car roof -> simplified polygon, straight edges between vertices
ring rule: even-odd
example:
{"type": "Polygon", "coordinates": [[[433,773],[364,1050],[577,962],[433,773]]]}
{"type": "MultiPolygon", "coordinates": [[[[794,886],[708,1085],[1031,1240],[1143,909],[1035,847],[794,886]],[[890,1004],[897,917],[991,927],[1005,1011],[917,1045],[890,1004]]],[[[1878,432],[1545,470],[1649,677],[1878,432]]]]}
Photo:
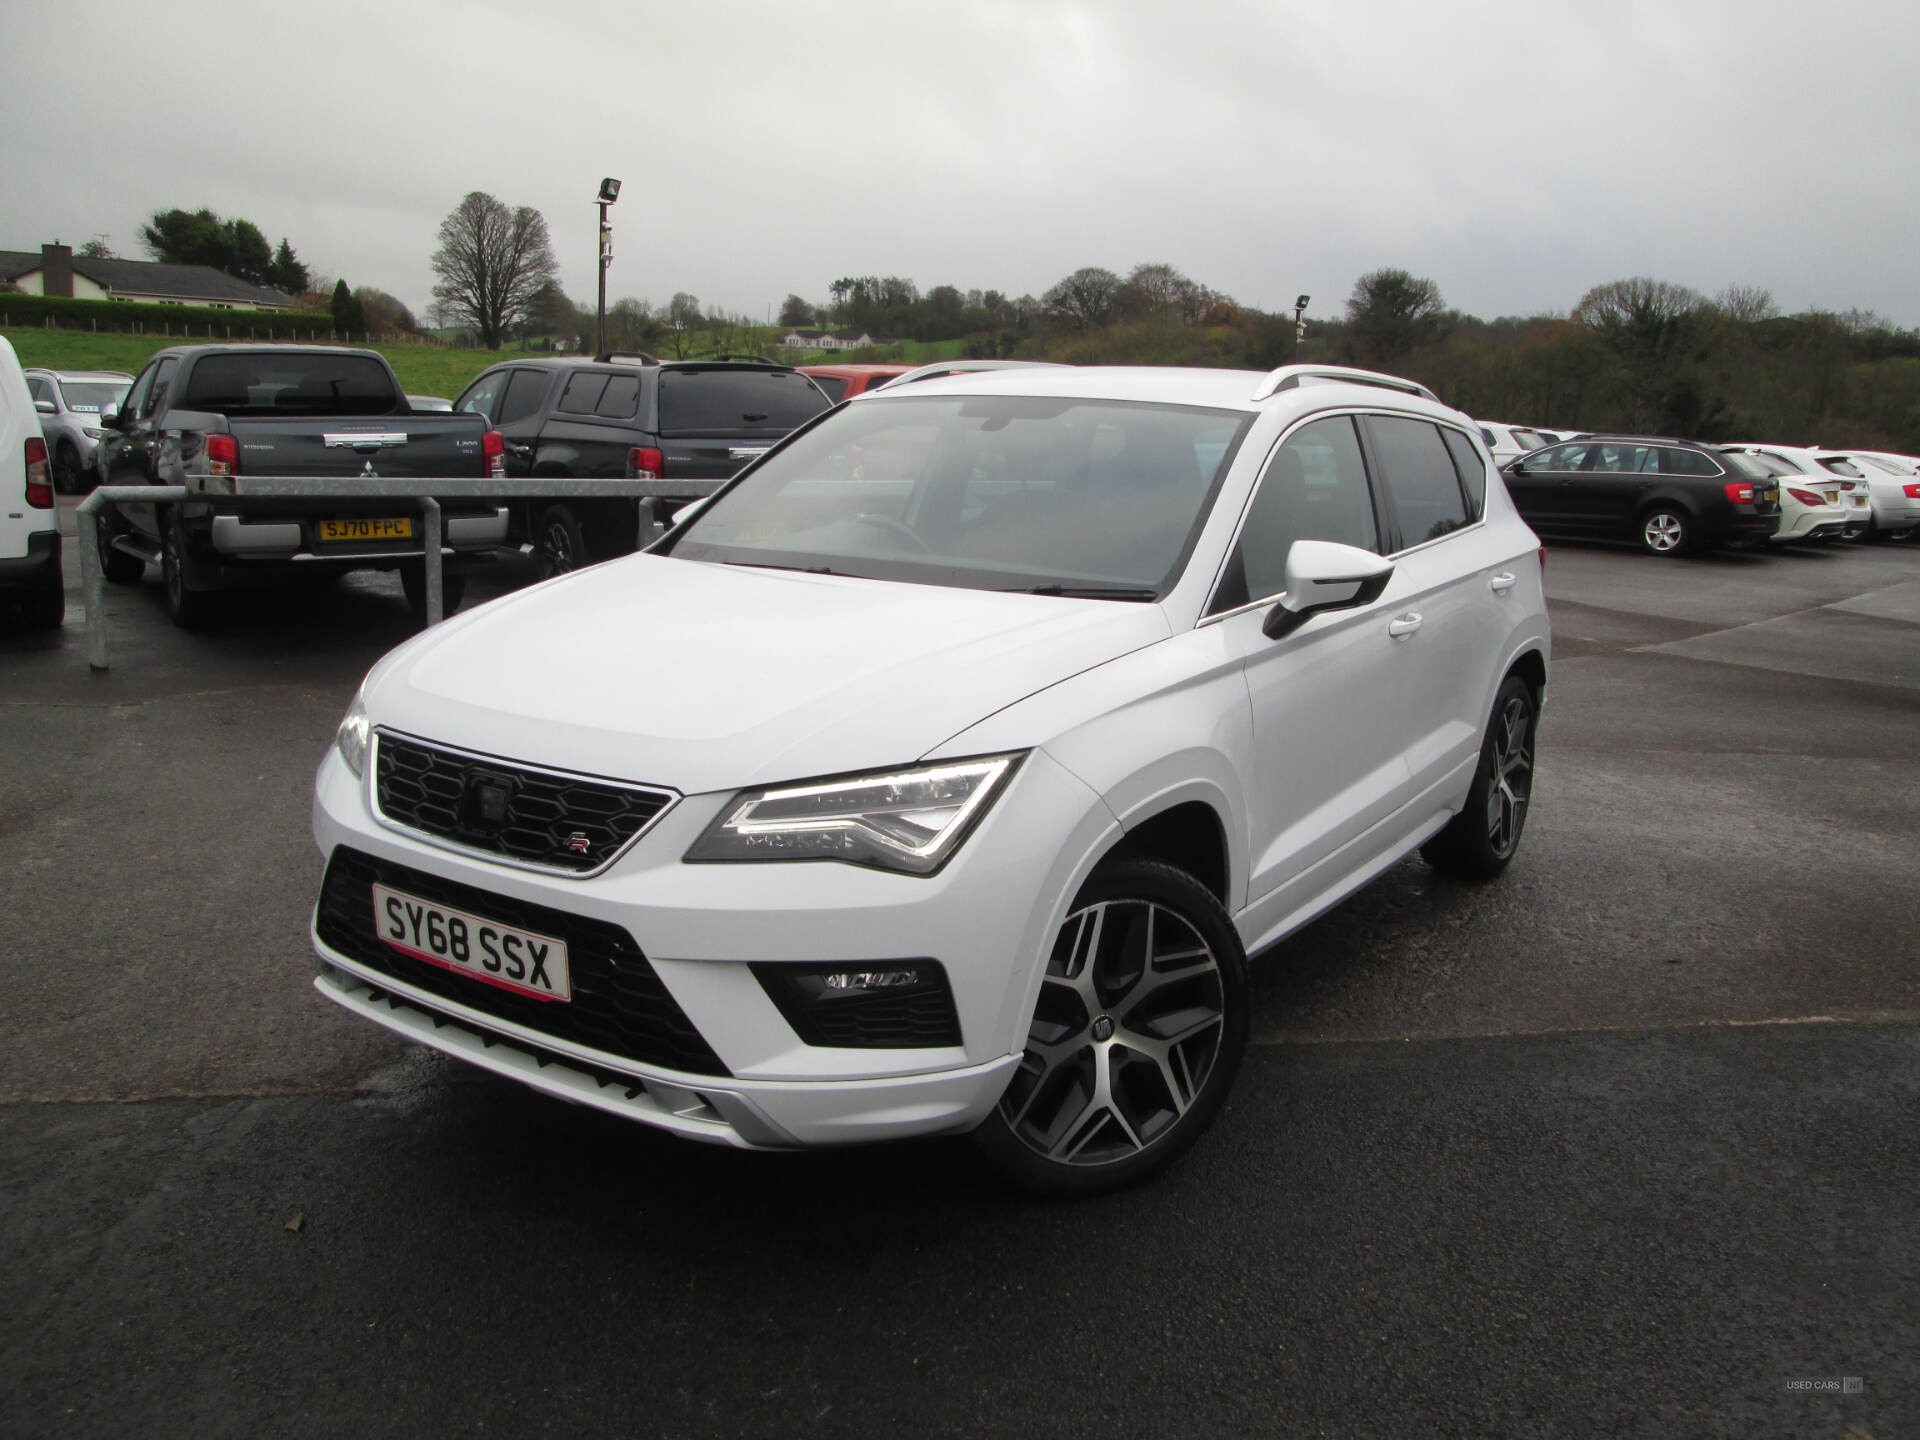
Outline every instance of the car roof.
{"type": "Polygon", "coordinates": [[[957,372],[900,385],[898,381],[849,400],[847,404],[866,404],[921,396],[974,395],[1025,396],[1174,404],[1260,413],[1279,408],[1301,411],[1350,407],[1411,411],[1465,426],[1473,424],[1464,414],[1425,394],[1407,393],[1412,383],[1392,376],[1299,366],[1269,372],[1191,367],[1031,365],[1010,368],[957,372]]]}
{"type": "Polygon", "coordinates": [[[850,378],[863,375],[898,375],[908,373],[913,367],[902,364],[865,362],[838,364],[806,364],[795,367],[805,374],[850,378]]]}
{"type": "Polygon", "coordinates": [[[117,380],[130,381],[135,377],[124,372],[105,370],[83,370],[57,369],[50,367],[23,367],[23,374],[49,376],[63,380],[117,380]]]}

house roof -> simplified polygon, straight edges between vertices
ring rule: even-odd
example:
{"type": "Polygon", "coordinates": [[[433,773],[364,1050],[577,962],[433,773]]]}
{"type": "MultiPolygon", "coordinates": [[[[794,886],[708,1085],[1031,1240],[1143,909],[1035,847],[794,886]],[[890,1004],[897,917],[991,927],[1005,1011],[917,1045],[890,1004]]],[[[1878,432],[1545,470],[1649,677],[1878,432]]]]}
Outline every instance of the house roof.
{"type": "MultiPolygon", "coordinates": [[[[216,301],[242,301],[256,305],[290,306],[292,297],[277,289],[246,282],[212,267],[114,259],[92,259],[75,256],[71,263],[74,272],[112,292],[164,296],[168,298],[216,301]]],[[[11,280],[41,268],[44,262],[41,253],[0,251],[0,280],[11,280]]]]}

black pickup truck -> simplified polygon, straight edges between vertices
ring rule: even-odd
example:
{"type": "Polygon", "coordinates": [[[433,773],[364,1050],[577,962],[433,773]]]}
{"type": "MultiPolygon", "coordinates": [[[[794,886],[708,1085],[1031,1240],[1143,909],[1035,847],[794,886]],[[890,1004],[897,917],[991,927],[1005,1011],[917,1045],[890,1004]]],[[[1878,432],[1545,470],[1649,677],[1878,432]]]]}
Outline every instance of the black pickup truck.
{"type": "MultiPolygon", "coordinates": [[[[190,495],[178,503],[110,505],[99,519],[100,557],[107,580],[137,582],[148,560],[160,563],[169,612],[177,624],[191,627],[211,617],[220,591],[240,578],[270,570],[323,574],[363,568],[399,569],[410,602],[424,610],[424,525],[415,500],[382,498],[380,479],[502,476],[504,444],[483,416],[414,412],[385,358],[371,350],[267,345],[176,346],[157,352],[136,380],[117,414],[104,417],[100,469],[110,484],[185,485],[190,495]],[[236,496],[234,477],[247,475],[339,480],[362,476],[366,493],[324,499],[236,496]]],[[[444,548],[454,553],[443,584],[447,612],[457,607],[465,582],[457,558],[492,551],[504,542],[509,522],[506,501],[443,501],[444,548]]]]}
{"type": "MultiPolygon", "coordinates": [[[[805,374],[760,356],[663,362],[650,355],[631,353],[581,357],[520,357],[482,371],[458,398],[455,410],[483,416],[504,437],[507,473],[515,477],[642,478],[666,480],[725,480],[833,403],[805,374]]],[[[537,483],[510,503],[510,544],[528,543],[550,574],[633,551],[643,522],[632,500],[541,499],[537,483]]]]}

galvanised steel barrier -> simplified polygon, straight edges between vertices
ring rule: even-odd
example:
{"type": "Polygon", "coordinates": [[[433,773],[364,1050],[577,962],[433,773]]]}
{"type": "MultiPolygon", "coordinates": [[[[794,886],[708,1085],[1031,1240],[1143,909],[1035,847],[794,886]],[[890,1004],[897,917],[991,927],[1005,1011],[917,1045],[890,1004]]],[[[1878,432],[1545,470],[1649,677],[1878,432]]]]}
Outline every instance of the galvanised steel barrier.
{"type": "Polygon", "coordinates": [[[442,500],[498,499],[644,498],[688,501],[711,495],[728,482],[721,480],[594,479],[571,477],[516,478],[288,477],[245,475],[200,482],[194,489],[183,485],[109,485],[96,488],[75,510],[86,620],[88,664],[94,670],[108,670],[103,571],[98,546],[99,514],[108,503],[137,504],[172,503],[190,499],[243,497],[309,499],[347,498],[409,500],[423,516],[426,617],[430,626],[444,619],[444,564],[442,500]]]}

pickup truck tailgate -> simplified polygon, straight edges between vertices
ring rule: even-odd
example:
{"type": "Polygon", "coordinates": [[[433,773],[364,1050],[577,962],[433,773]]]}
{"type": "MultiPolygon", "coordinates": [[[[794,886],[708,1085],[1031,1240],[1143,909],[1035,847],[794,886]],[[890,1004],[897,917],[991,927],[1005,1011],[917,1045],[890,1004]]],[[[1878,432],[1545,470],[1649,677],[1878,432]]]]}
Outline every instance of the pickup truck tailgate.
{"type": "Polygon", "coordinates": [[[237,444],[240,474],[314,477],[365,474],[394,477],[483,476],[484,418],[474,414],[410,414],[378,417],[342,417],[230,418],[229,428],[237,444]]]}

